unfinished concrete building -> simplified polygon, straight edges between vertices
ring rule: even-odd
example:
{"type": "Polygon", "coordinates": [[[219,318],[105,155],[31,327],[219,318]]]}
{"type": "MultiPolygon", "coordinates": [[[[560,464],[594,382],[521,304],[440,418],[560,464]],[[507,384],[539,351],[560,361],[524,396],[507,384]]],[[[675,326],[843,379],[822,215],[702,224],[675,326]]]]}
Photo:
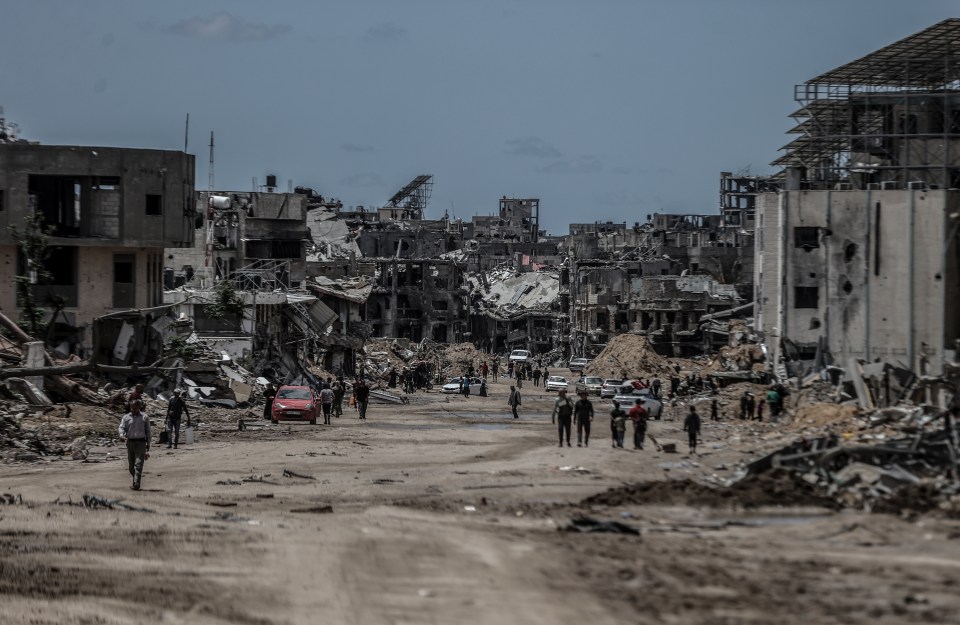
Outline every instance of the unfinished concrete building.
{"type": "Polygon", "coordinates": [[[791,130],[799,136],[783,148],[786,153],[773,163],[786,169],[780,176],[784,191],[759,195],[756,291],[759,329],[764,332],[775,363],[782,359],[793,374],[832,361],[844,367],[850,359],[898,363],[915,371],[938,372],[944,358],[953,358],[960,333],[960,291],[957,244],[960,209],[960,57],[955,41],[960,34],[960,19],[949,19],[861,58],[824,73],[795,88],[798,124],[791,130]]]}
{"type": "Polygon", "coordinates": [[[99,326],[95,344],[90,329],[94,319],[120,310],[153,308],[163,303],[164,249],[191,247],[194,242],[194,156],[179,151],[73,146],[50,146],[22,143],[1,143],[0,148],[0,255],[4,272],[0,284],[0,308],[11,312],[19,307],[14,277],[31,273],[10,226],[24,232],[27,215],[38,215],[50,230],[48,257],[43,263],[52,278],[32,285],[35,298],[55,316],[47,340],[54,345],[66,344],[66,350],[88,356],[92,350],[108,361],[117,343],[132,339],[119,318],[99,326]]]}

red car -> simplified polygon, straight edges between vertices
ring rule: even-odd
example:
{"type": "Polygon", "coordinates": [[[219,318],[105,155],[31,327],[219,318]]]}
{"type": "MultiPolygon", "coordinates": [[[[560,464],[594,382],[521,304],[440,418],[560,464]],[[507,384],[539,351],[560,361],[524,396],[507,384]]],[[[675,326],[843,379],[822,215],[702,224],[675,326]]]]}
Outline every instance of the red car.
{"type": "Polygon", "coordinates": [[[319,398],[309,386],[282,386],[277,392],[273,402],[271,420],[275,424],[281,420],[291,420],[308,421],[315,426],[318,414],[321,410],[319,398]]]}

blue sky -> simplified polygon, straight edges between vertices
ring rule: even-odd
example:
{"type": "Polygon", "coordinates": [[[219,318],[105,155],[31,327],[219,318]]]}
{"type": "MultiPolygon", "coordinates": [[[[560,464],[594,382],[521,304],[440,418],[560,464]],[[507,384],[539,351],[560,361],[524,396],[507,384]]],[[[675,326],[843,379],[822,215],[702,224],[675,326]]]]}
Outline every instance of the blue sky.
{"type": "Polygon", "coordinates": [[[285,191],[289,179],[349,204],[380,205],[416,174],[433,173],[436,185],[427,216],[491,214],[502,195],[541,198],[541,223],[551,232],[564,232],[569,221],[643,221],[650,212],[715,212],[718,205],[719,171],[772,172],[768,165],[789,140],[794,85],[958,13],[955,3],[943,1],[779,0],[541,0],[468,2],[464,0],[245,1],[0,0],[0,104],[25,138],[47,143],[183,149],[184,115],[191,114],[190,151],[197,155],[197,188],[206,188],[209,131],[216,131],[216,188],[249,190],[254,176],[276,173],[285,191]]]}

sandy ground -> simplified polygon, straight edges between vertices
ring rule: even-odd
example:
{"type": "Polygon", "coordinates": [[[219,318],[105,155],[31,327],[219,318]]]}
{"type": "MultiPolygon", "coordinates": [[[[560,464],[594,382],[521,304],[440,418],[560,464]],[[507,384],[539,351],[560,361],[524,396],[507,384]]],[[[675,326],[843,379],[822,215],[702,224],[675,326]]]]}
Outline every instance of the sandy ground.
{"type": "MultiPolygon", "coordinates": [[[[0,505],[0,623],[63,624],[162,623],[493,623],[659,623],[876,623],[960,623],[960,523],[929,516],[911,519],[816,509],[717,509],[695,505],[591,507],[578,504],[584,498],[635,480],[693,478],[703,481],[726,479],[737,462],[785,442],[775,426],[706,421],[700,456],[611,449],[606,402],[600,402],[590,447],[559,447],[548,416],[553,397],[527,383],[519,421],[508,415],[505,384],[491,384],[491,398],[417,394],[408,406],[372,405],[366,423],[349,410],[331,426],[254,424],[242,433],[229,421],[242,413],[204,417],[195,443],[172,452],[155,445],[139,492],[131,492],[121,445],[92,448],[88,460],[0,465],[0,492],[22,495],[22,505],[0,505]],[[642,530],[639,535],[558,531],[574,517],[583,516],[624,522],[642,530]],[[138,508],[89,509],[76,505],[88,493],[138,508]],[[315,479],[284,476],[284,469],[315,479]]],[[[661,440],[682,441],[678,409],[653,426],[661,440]]]]}

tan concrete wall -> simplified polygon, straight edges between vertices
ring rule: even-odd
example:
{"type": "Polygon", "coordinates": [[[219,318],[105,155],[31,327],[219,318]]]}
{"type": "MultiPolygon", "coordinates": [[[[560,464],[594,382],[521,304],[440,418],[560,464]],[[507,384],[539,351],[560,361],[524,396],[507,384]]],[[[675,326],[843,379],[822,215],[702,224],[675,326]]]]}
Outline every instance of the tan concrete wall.
{"type": "MultiPolygon", "coordinates": [[[[156,269],[162,267],[164,248],[96,247],[78,247],[78,306],[63,309],[75,326],[88,329],[94,318],[119,310],[113,307],[113,266],[114,254],[130,254],[135,256],[135,308],[145,308],[162,304],[162,290],[158,289],[154,278],[163,277],[156,269]],[[152,279],[148,274],[151,264],[155,274],[152,279]]],[[[0,309],[15,320],[19,318],[16,300],[15,278],[17,265],[16,246],[0,246],[0,309]]],[[[87,331],[84,338],[84,347],[91,347],[91,333],[87,331]]]]}

